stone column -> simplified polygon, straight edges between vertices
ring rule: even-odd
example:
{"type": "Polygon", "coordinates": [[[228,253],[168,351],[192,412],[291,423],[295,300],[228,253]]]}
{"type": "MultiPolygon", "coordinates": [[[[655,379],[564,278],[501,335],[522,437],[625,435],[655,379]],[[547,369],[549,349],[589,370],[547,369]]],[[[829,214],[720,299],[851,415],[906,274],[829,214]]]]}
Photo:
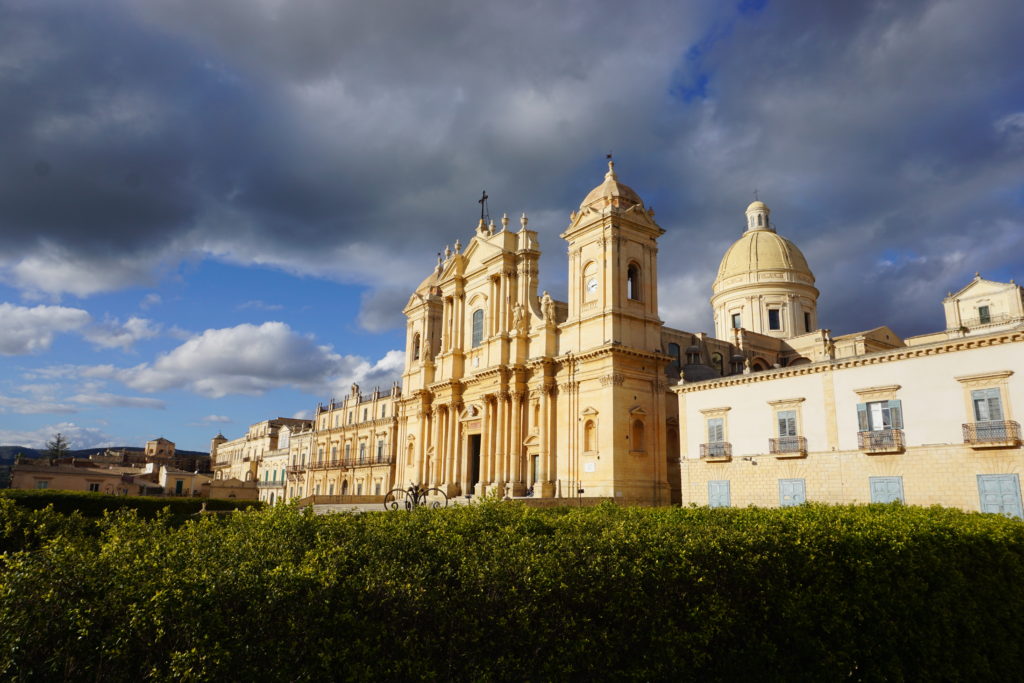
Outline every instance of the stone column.
{"type": "Polygon", "coordinates": [[[522,441],[522,405],[523,393],[519,391],[513,391],[511,395],[512,405],[512,420],[510,456],[512,460],[511,476],[512,484],[512,495],[517,496],[521,495],[525,492],[522,441]]]}
{"type": "Polygon", "coordinates": [[[488,481],[488,465],[490,458],[490,438],[491,434],[490,421],[491,411],[490,404],[490,400],[485,396],[483,400],[483,408],[481,422],[480,463],[478,476],[479,488],[475,493],[478,494],[482,492],[484,486],[484,482],[488,481]]]}

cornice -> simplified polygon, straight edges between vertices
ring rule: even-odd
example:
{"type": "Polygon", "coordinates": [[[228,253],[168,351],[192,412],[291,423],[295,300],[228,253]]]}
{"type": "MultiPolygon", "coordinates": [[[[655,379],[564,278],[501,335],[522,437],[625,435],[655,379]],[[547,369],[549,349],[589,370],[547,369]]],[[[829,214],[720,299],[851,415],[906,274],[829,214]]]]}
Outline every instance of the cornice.
{"type": "Polygon", "coordinates": [[[1024,329],[1016,329],[985,336],[963,338],[912,347],[906,347],[841,359],[821,361],[815,363],[759,372],[754,374],[737,375],[674,386],[672,390],[678,394],[692,393],[709,389],[771,381],[782,378],[810,375],[826,372],[879,364],[1014,343],[1024,343],[1024,329]]]}

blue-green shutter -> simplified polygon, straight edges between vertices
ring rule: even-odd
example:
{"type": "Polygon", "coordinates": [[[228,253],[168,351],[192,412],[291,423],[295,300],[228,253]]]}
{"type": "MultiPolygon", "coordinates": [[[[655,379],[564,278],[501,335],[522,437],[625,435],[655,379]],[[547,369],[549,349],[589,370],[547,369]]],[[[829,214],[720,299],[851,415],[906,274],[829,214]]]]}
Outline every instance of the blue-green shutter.
{"type": "Polygon", "coordinates": [[[719,443],[724,441],[724,422],[723,418],[712,418],[707,420],[708,434],[708,443],[719,443]]]}
{"type": "Polygon", "coordinates": [[[975,417],[975,421],[979,422],[990,421],[1002,421],[1003,417],[1001,406],[1001,401],[1000,392],[998,388],[985,389],[972,391],[972,402],[974,407],[975,417]]]}
{"type": "Polygon", "coordinates": [[[979,474],[977,477],[981,507],[982,512],[1002,514],[1019,518],[1024,517],[1024,507],[1022,505],[1018,474],[995,474],[983,475],[979,474]]]}
{"type": "Polygon", "coordinates": [[[872,503],[904,502],[902,476],[892,476],[890,477],[870,477],[869,482],[871,498],[872,503]]]}
{"type": "Polygon", "coordinates": [[[787,411],[781,411],[777,414],[778,424],[778,437],[792,437],[797,436],[796,423],[796,410],[789,410],[787,411]]]}
{"type": "Polygon", "coordinates": [[[863,432],[870,431],[870,424],[867,405],[866,403],[857,403],[858,430],[863,432]]]}
{"type": "Polygon", "coordinates": [[[780,507],[785,507],[799,505],[806,502],[805,480],[802,478],[797,479],[779,479],[779,501],[780,507]]]}
{"type": "Polygon", "coordinates": [[[708,503],[709,507],[728,507],[731,505],[730,486],[729,480],[712,480],[708,482],[708,503]]]}
{"type": "Polygon", "coordinates": [[[890,400],[888,403],[887,408],[889,416],[889,423],[892,429],[903,429],[903,420],[900,400],[890,400]]]}

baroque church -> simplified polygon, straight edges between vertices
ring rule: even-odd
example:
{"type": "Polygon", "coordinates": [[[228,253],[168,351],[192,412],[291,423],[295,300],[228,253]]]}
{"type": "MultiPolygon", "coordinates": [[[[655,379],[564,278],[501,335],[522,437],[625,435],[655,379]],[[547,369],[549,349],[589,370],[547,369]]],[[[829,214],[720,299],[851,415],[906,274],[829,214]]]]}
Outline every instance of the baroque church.
{"type": "Polygon", "coordinates": [[[443,490],[448,496],[547,499],[607,499],[626,504],[790,505],[808,499],[858,503],[893,496],[898,478],[900,500],[978,508],[961,480],[955,494],[926,479],[938,442],[949,446],[942,457],[963,475],[994,477],[985,485],[1016,490],[1016,504],[1007,493],[1011,514],[1019,507],[1020,433],[1009,415],[1012,395],[1024,392],[1020,374],[1011,379],[1024,356],[1024,294],[1019,286],[979,278],[945,301],[947,330],[904,340],[887,326],[835,337],[818,323],[816,280],[800,248],[777,233],[768,206],[760,200],[748,205],[738,239],[725,252],[710,292],[715,335],[665,327],[658,310],[658,239],[664,232],[636,192],[620,181],[611,161],[603,181],[586,196],[561,234],[568,246],[568,301],[538,290],[539,240],[523,215],[518,229],[482,219],[465,246],[457,239],[406,303],[406,360],[400,387],[364,395],[357,385],[345,399],[318,406],[313,420],[276,419],[256,424],[245,437],[230,441],[219,435],[212,445],[215,475],[229,486],[250,485],[265,500],[367,500],[411,482],[443,490]],[[993,421],[971,412],[978,396],[960,393],[972,382],[991,395],[1002,426],[981,429],[993,439],[979,446],[948,436],[957,416],[935,423],[918,392],[935,399],[937,388],[915,380],[928,374],[950,375],[947,402],[966,405],[974,423],[993,421]],[[897,435],[915,412],[898,407],[911,393],[923,416],[913,439],[897,435]],[[883,370],[870,386],[836,388],[866,367],[883,370]],[[992,380],[952,378],[960,367],[993,368],[992,380]],[[981,450],[993,458],[962,468],[963,455],[981,450]],[[918,369],[911,360],[935,355],[946,359],[938,366],[918,369]],[[904,494],[903,464],[923,478],[904,494]],[[834,467],[842,462],[861,479],[847,481],[834,467]],[[900,386],[884,383],[885,374],[909,375],[900,386]]]}

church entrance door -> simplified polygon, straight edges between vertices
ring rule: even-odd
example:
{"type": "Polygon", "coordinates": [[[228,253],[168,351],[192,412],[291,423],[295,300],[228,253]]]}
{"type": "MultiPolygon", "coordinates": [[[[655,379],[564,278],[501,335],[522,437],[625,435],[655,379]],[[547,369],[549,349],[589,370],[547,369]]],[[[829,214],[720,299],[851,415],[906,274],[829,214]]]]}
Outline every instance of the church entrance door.
{"type": "Polygon", "coordinates": [[[469,480],[470,486],[470,491],[475,490],[480,478],[480,467],[481,435],[476,434],[468,436],[470,476],[469,480]]]}

